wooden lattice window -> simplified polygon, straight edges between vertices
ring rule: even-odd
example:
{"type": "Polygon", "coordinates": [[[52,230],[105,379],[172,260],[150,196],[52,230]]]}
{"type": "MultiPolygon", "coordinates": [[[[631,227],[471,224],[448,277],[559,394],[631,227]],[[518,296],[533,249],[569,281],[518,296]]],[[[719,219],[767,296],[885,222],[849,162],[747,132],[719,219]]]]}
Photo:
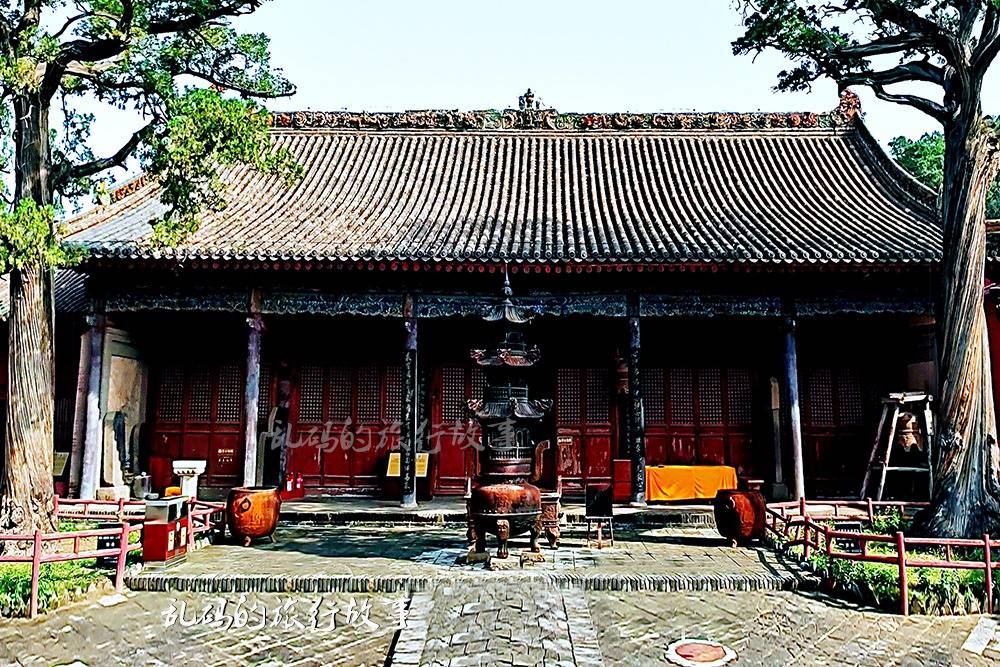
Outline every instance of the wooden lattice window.
{"type": "Polygon", "coordinates": [[[749,425],[752,421],[752,372],[748,369],[737,368],[727,370],[727,387],[728,419],[729,425],[749,425]]]}
{"type": "Polygon", "coordinates": [[[162,422],[181,422],[183,414],[184,377],[182,369],[175,367],[168,367],[163,371],[159,389],[157,411],[158,420],[162,422]]]}
{"type": "Polygon", "coordinates": [[[570,424],[579,423],[581,419],[581,391],[579,371],[575,369],[558,369],[557,374],[556,403],[556,416],[559,423],[570,424]]]}
{"type": "Polygon", "coordinates": [[[834,389],[833,388],[832,373],[830,369],[813,369],[808,372],[806,386],[805,405],[808,417],[807,421],[811,426],[820,427],[835,427],[835,416],[833,400],[834,389]]]}
{"type": "Polygon", "coordinates": [[[664,372],[662,368],[651,368],[642,370],[642,391],[644,412],[646,421],[650,423],[662,423],[666,421],[666,414],[664,372]]]}
{"type": "Polygon", "coordinates": [[[304,422],[323,422],[323,395],[324,375],[323,368],[318,366],[306,366],[301,369],[299,383],[298,420],[304,422]]]}
{"type": "Polygon", "coordinates": [[[864,407],[863,388],[861,380],[857,372],[852,369],[843,369],[837,372],[837,413],[839,425],[856,426],[861,425],[863,421],[864,407]]]}
{"type": "Polygon", "coordinates": [[[334,367],[329,369],[329,375],[328,398],[329,402],[327,418],[337,423],[345,423],[351,418],[352,404],[352,381],[350,369],[342,367],[334,367]]]}
{"type": "Polygon", "coordinates": [[[442,420],[446,423],[460,422],[466,418],[467,412],[467,406],[465,392],[465,369],[454,367],[449,367],[442,370],[442,395],[441,399],[442,411],[442,420]]]}
{"type": "Polygon", "coordinates": [[[188,373],[188,403],[187,422],[201,422],[206,423],[211,421],[212,393],[211,373],[206,368],[195,368],[188,373]]]}
{"type": "Polygon", "coordinates": [[[698,380],[699,418],[699,424],[716,425],[724,423],[721,370],[716,368],[700,369],[698,380]]]}
{"type": "Polygon", "coordinates": [[[241,421],[242,395],[244,387],[243,375],[239,366],[232,364],[220,367],[218,378],[218,392],[216,414],[216,421],[226,423],[236,423],[241,421]]]}
{"type": "Polygon", "coordinates": [[[694,402],[694,386],[692,369],[682,369],[676,368],[669,371],[669,396],[670,418],[671,423],[689,425],[694,424],[695,419],[694,402]]]}
{"type": "Polygon", "coordinates": [[[264,421],[268,419],[270,415],[270,410],[274,407],[271,403],[272,399],[271,390],[271,375],[270,368],[263,365],[260,369],[260,373],[258,395],[258,412],[257,416],[259,421],[264,421]]]}
{"type": "Polygon", "coordinates": [[[482,399],[484,396],[486,384],[485,372],[480,367],[474,367],[471,372],[471,397],[475,399],[482,399]]]}
{"type": "Polygon", "coordinates": [[[604,423],[610,421],[610,417],[608,373],[606,369],[592,368],[586,370],[586,391],[587,419],[588,423],[604,423]]]}
{"type": "Polygon", "coordinates": [[[385,418],[389,423],[400,422],[402,418],[402,374],[400,366],[388,366],[385,368],[386,396],[385,418]]]}
{"type": "Polygon", "coordinates": [[[381,419],[381,403],[379,369],[372,367],[363,367],[358,370],[358,421],[364,423],[370,423],[381,419]]]}

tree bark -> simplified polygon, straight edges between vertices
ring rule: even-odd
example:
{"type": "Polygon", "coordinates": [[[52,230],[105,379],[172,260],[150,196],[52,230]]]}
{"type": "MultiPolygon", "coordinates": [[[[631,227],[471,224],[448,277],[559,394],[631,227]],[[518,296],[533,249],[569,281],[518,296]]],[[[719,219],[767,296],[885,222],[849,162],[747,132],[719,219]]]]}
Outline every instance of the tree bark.
{"type": "Polygon", "coordinates": [[[946,148],[942,211],[944,247],[939,304],[940,382],[934,462],[934,495],[930,508],[917,518],[916,530],[934,536],[979,537],[1000,527],[1000,468],[984,304],[985,262],[985,195],[997,172],[997,138],[976,113],[966,123],[945,128],[946,148]]]}
{"type": "MultiPolygon", "coordinates": [[[[22,266],[11,271],[10,286],[9,351],[9,397],[3,472],[0,481],[0,529],[4,532],[29,532],[37,528],[50,532],[56,527],[53,511],[53,443],[54,397],[52,301],[50,271],[40,254],[35,261],[28,260],[22,266]]],[[[15,141],[16,201],[30,197],[40,206],[51,205],[52,199],[49,177],[49,133],[47,108],[35,94],[25,94],[14,98],[15,141]]]]}

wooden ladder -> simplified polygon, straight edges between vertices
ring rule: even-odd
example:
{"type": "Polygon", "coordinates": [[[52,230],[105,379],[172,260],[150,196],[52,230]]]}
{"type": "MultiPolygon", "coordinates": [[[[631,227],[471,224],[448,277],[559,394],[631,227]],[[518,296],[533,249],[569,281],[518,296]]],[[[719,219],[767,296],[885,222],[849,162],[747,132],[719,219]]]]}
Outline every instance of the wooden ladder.
{"type": "Polygon", "coordinates": [[[860,493],[861,500],[871,497],[868,492],[874,470],[879,470],[879,480],[874,500],[882,500],[888,472],[913,473],[927,474],[928,498],[933,497],[932,448],[934,431],[933,426],[933,417],[930,405],[932,398],[929,394],[915,392],[891,393],[882,400],[883,406],[881,417],[860,493]],[[922,419],[926,448],[926,466],[889,466],[894,443],[898,420],[905,406],[913,405],[917,409],[913,411],[922,419]],[[887,432],[888,436],[883,446],[882,435],[887,432]]]}

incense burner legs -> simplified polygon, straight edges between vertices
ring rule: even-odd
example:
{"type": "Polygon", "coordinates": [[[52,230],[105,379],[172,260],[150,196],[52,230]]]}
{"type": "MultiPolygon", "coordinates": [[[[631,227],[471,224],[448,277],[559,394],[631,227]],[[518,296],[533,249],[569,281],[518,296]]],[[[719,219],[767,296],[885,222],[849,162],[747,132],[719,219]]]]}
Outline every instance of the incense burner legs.
{"type": "Polygon", "coordinates": [[[486,552],[486,534],[496,535],[498,545],[497,558],[506,558],[509,554],[508,543],[511,537],[526,533],[531,535],[531,551],[535,552],[540,551],[537,544],[537,538],[542,533],[541,514],[541,495],[539,490],[531,484],[513,483],[501,483],[482,486],[472,489],[469,505],[470,530],[474,530],[474,535],[468,533],[471,542],[474,536],[476,553],[486,552]]]}

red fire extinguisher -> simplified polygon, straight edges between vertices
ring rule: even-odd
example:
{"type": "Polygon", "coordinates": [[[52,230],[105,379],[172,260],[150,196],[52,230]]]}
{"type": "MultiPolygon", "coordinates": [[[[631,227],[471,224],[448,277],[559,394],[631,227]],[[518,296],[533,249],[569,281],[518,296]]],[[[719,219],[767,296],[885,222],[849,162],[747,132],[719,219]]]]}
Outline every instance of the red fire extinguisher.
{"type": "Polygon", "coordinates": [[[291,471],[286,474],[285,487],[285,492],[290,494],[293,489],[294,481],[294,475],[291,471]]]}
{"type": "Polygon", "coordinates": [[[295,477],[295,493],[296,497],[304,497],[303,482],[303,477],[301,473],[297,473],[295,477]]]}

